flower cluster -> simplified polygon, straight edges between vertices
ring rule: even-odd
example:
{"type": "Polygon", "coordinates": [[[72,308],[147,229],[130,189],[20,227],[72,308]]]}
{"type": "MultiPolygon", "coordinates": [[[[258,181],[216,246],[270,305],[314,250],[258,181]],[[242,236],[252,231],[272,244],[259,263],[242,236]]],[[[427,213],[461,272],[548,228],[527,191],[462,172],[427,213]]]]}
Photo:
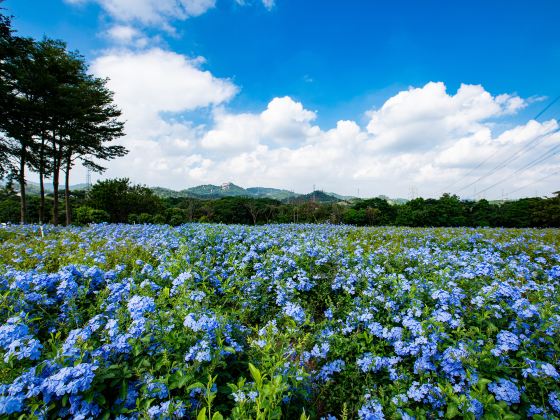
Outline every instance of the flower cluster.
{"type": "Polygon", "coordinates": [[[264,405],[277,417],[300,418],[303,411],[313,419],[359,418],[363,419],[449,417],[559,418],[560,412],[560,236],[556,230],[360,228],[329,225],[275,225],[254,227],[196,224],[178,226],[100,224],[86,227],[44,227],[44,238],[36,226],[2,226],[0,234],[0,416],[19,418],[92,418],[141,419],[197,418],[203,408],[230,418],[255,418],[264,405]]]}

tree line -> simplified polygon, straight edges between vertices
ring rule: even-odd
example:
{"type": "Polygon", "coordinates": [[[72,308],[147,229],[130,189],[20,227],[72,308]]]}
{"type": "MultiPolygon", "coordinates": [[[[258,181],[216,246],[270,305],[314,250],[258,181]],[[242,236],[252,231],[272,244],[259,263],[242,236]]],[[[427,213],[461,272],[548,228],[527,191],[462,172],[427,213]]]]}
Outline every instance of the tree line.
{"type": "Polygon", "coordinates": [[[36,173],[39,180],[40,195],[38,205],[38,221],[58,224],[60,219],[59,202],[64,198],[64,215],[66,224],[70,224],[72,217],[70,182],[70,174],[73,167],[79,162],[91,171],[102,172],[106,169],[98,162],[126,155],[127,151],[123,146],[110,144],[123,135],[124,124],[119,118],[122,112],[113,104],[113,94],[106,86],[108,80],[96,77],[89,73],[84,57],[76,51],[69,51],[64,41],[45,38],[39,41],[28,37],[17,36],[12,26],[11,17],[0,10],[0,176],[17,182],[19,189],[19,221],[25,224],[28,220],[28,198],[26,192],[27,171],[36,173]],[[54,192],[49,208],[51,213],[48,217],[44,182],[51,179],[54,192]],[[64,195],[59,195],[61,173],[64,178],[64,195]]]}
{"type": "MultiPolygon", "coordinates": [[[[153,223],[179,225],[184,223],[201,222],[254,225],[272,223],[326,223],[371,226],[387,225],[421,227],[465,226],[478,227],[560,227],[560,191],[550,198],[530,198],[494,203],[484,200],[475,201],[461,200],[457,196],[446,194],[437,199],[416,198],[404,204],[393,204],[382,198],[356,199],[349,202],[325,203],[311,201],[303,203],[286,203],[271,199],[246,197],[226,197],[218,199],[159,197],[149,187],[133,184],[127,178],[99,181],[89,190],[71,191],[69,198],[74,223],[81,224],[106,222],[115,223],[153,223]]],[[[18,198],[15,192],[7,187],[0,191],[0,222],[18,222],[18,198]]],[[[27,218],[32,222],[39,222],[39,196],[30,196],[27,218]]],[[[52,210],[54,198],[53,193],[47,196],[47,207],[52,210]]]]}

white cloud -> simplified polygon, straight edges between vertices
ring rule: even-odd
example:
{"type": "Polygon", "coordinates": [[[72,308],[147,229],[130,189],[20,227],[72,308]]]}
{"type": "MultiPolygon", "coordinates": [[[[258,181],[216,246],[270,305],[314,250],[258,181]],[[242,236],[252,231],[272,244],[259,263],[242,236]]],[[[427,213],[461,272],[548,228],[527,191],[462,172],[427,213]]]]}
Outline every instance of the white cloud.
{"type": "Polygon", "coordinates": [[[310,124],[316,117],[315,113],[304,109],[303,105],[289,97],[273,98],[264,111],[259,114],[244,113],[240,114],[231,114],[219,109],[214,115],[214,127],[205,134],[201,141],[202,147],[221,154],[229,154],[233,152],[250,151],[260,143],[279,146],[296,146],[306,141],[321,130],[317,127],[310,124]]]}
{"type": "MultiPolygon", "coordinates": [[[[156,26],[169,32],[175,32],[170,22],[177,21],[182,21],[192,17],[200,16],[215,7],[216,0],[64,0],[71,5],[78,5],[90,2],[96,3],[114,20],[121,23],[137,23],[146,26],[156,26]]],[[[275,5],[275,0],[262,0],[262,3],[267,10],[271,10],[275,5]]],[[[243,5],[247,3],[243,0],[235,0],[238,4],[243,5]]]]}
{"type": "Polygon", "coordinates": [[[129,25],[118,24],[111,27],[102,34],[114,44],[123,47],[130,47],[142,49],[148,47],[149,44],[153,45],[159,43],[159,38],[150,38],[146,36],[138,29],[129,25]]]}
{"type": "Polygon", "coordinates": [[[95,2],[116,21],[129,23],[134,22],[149,26],[159,26],[166,30],[173,31],[168,22],[175,20],[184,20],[190,17],[200,16],[215,6],[215,0],[65,0],[71,4],[80,4],[90,2],[95,2]]]}
{"type": "Polygon", "coordinates": [[[123,109],[125,118],[130,121],[132,126],[144,130],[160,132],[157,126],[163,112],[179,113],[226,102],[236,94],[238,88],[227,79],[218,79],[209,72],[200,69],[200,60],[189,58],[180,54],[158,48],[145,51],[118,50],[110,51],[94,60],[91,67],[94,73],[110,79],[108,87],[114,91],[117,104],[123,109]]]}
{"type": "Polygon", "coordinates": [[[208,159],[198,155],[195,150],[196,142],[202,128],[184,119],[183,113],[199,109],[212,107],[229,101],[236,93],[238,89],[231,81],[214,77],[210,72],[201,69],[202,58],[191,59],[176,53],[158,48],[141,51],[133,51],[126,49],[119,49],[108,51],[93,61],[91,68],[96,75],[109,78],[108,87],[115,92],[115,102],[123,110],[123,117],[126,121],[126,135],[120,142],[131,151],[126,158],[117,160],[110,164],[110,173],[117,173],[121,176],[129,176],[141,182],[148,183],[158,182],[164,184],[170,178],[186,177],[189,173],[200,174],[202,168],[208,166],[208,159]]]}
{"type": "MultiPolygon", "coordinates": [[[[125,143],[131,150],[130,157],[113,162],[107,176],[131,176],[134,181],[180,189],[199,184],[232,181],[246,187],[260,185],[308,192],[314,183],[321,189],[355,195],[358,187],[363,195],[408,196],[411,184],[424,196],[439,196],[445,187],[455,181],[456,189],[481,176],[512,153],[533,141],[535,146],[509,166],[477,185],[478,191],[526,164],[560,141],[557,121],[542,122],[531,121],[497,133],[495,121],[501,120],[525,106],[525,101],[513,95],[492,96],[480,86],[464,85],[454,94],[448,94],[443,83],[430,83],[422,87],[400,92],[387,100],[379,109],[369,112],[370,122],[363,128],[352,120],[339,121],[334,128],[325,129],[315,124],[316,114],[291,97],[273,98],[262,112],[233,113],[223,105],[235,94],[236,88],[231,82],[214,77],[187,58],[161,50],[142,53],[113,53],[97,60],[95,68],[98,74],[111,76],[117,100],[129,118],[125,143]],[[181,112],[200,107],[213,107],[209,126],[198,126],[182,120],[169,121],[161,116],[163,111],[181,112]],[[486,163],[476,170],[471,169],[486,159],[486,163]]],[[[541,177],[560,161],[551,159],[504,184],[505,189],[523,185],[541,177]]],[[[540,185],[544,193],[554,190],[552,184],[540,185]]],[[[501,190],[488,192],[488,197],[498,196],[501,190]]],[[[462,194],[473,195],[470,188],[462,194]]]]}
{"type": "Polygon", "coordinates": [[[275,5],[275,0],[262,0],[263,5],[269,10],[271,10],[275,5]]]}
{"type": "Polygon", "coordinates": [[[400,92],[385,102],[380,109],[369,112],[370,121],[366,130],[377,139],[372,146],[375,150],[398,152],[406,150],[432,150],[463,137],[474,134],[483,128],[488,119],[515,112],[525,106],[524,100],[516,96],[504,95],[493,97],[479,85],[462,85],[455,95],[448,95],[444,83],[427,83],[423,88],[414,88],[400,92]]]}

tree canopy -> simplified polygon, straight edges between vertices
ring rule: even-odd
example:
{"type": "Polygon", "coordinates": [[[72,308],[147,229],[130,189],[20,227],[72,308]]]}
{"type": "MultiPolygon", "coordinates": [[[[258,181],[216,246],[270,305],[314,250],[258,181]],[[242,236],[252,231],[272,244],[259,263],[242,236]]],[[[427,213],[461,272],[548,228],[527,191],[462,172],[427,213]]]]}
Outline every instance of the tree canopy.
{"type": "Polygon", "coordinates": [[[120,121],[121,111],[113,104],[113,94],[107,87],[107,80],[90,75],[85,60],[77,51],[69,51],[64,41],[47,39],[39,40],[17,36],[12,29],[10,17],[0,13],[0,173],[18,181],[20,197],[20,223],[26,222],[26,170],[34,171],[39,175],[41,193],[40,206],[40,223],[45,219],[44,178],[51,178],[54,190],[52,212],[52,220],[56,225],[59,220],[59,197],[60,173],[64,172],[66,224],[71,223],[70,194],[69,187],[71,170],[78,161],[88,169],[98,172],[106,170],[99,162],[126,155],[127,149],[112,142],[124,134],[124,123],[120,121]]]}

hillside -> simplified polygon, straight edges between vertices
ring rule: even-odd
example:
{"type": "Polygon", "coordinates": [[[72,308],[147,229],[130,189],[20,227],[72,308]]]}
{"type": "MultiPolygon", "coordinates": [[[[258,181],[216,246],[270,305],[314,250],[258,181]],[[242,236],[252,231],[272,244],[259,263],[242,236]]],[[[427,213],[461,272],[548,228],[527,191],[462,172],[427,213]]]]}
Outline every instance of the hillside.
{"type": "Polygon", "coordinates": [[[165,198],[172,197],[177,198],[188,197],[204,199],[212,199],[235,196],[241,197],[268,198],[279,200],[284,200],[290,197],[296,197],[299,195],[287,190],[263,187],[252,187],[245,189],[230,182],[219,185],[209,184],[201,185],[178,191],[161,187],[153,187],[152,190],[159,196],[165,198]]]}
{"type": "Polygon", "coordinates": [[[296,197],[292,197],[282,200],[286,203],[293,204],[303,204],[308,202],[325,203],[336,203],[345,200],[342,200],[334,196],[329,194],[322,191],[315,191],[304,195],[300,195],[296,197]]]}

